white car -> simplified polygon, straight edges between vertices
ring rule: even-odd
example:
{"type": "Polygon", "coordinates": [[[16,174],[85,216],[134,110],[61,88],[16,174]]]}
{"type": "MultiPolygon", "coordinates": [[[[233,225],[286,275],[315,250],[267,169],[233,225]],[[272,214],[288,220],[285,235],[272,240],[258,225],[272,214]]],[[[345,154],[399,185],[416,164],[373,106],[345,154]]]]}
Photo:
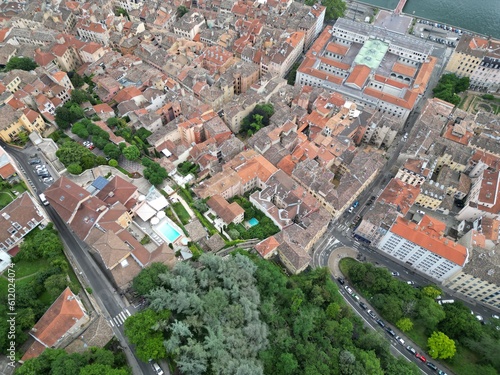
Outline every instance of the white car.
{"type": "Polygon", "coordinates": [[[496,319],[500,319],[500,316],[499,316],[495,314],[494,315],[493,313],[492,318],[496,319]]]}
{"type": "Polygon", "coordinates": [[[151,362],[152,367],[156,374],[159,375],[163,375],[164,373],[162,369],[160,367],[156,362],[151,362]]]}

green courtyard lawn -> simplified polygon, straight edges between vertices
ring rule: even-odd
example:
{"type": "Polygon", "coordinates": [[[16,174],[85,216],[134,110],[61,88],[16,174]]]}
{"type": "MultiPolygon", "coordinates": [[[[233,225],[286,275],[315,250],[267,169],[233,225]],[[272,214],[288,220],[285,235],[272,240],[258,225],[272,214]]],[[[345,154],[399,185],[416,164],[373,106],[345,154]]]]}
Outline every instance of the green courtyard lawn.
{"type": "Polygon", "coordinates": [[[12,186],[3,181],[0,189],[0,209],[4,208],[5,207],[9,204],[17,197],[13,192],[14,191],[19,193],[19,195],[26,191],[27,190],[24,184],[25,183],[19,183],[12,186]]]}
{"type": "Polygon", "coordinates": [[[172,207],[179,218],[183,225],[185,225],[189,223],[191,218],[189,214],[184,207],[181,202],[176,202],[172,204],[172,207]]]}

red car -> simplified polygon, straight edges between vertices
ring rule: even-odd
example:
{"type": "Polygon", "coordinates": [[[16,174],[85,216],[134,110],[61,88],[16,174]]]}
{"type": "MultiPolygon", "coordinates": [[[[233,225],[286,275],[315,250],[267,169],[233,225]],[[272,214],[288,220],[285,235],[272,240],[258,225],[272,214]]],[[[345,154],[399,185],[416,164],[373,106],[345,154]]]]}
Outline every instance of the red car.
{"type": "Polygon", "coordinates": [[[414,355],[417,356],[415,357],[419,359],[423,362],[426,363],[426,358],[422,355],[418,353],[414,355]]]}

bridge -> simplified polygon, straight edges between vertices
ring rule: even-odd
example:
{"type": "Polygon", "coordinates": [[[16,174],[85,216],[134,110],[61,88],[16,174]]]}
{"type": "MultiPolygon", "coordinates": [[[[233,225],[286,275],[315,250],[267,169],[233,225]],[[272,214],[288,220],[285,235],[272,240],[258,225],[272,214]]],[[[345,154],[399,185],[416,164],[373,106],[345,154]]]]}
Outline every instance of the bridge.
{"type": "Polygon", "coordinates": [[[394,14],[399,15],[401,14],[404,7],[407,1],[408,0],[400,0],[397,6],[394,11],[394,14]]]}

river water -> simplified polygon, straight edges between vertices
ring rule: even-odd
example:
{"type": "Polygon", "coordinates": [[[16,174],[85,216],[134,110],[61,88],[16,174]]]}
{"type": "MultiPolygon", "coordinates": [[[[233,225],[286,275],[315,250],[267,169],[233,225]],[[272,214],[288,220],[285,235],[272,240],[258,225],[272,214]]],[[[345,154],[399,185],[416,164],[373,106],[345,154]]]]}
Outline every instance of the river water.
{"type": "MultiPolygon", "coordinates": [[[[403,12],[407,14],[411,14],[473,31],[500,39],[500,0],[407,0],[403,12]]],[[[395,9],[399,0],[360,0],[363,2],[386,8],[395,9]]]]}

